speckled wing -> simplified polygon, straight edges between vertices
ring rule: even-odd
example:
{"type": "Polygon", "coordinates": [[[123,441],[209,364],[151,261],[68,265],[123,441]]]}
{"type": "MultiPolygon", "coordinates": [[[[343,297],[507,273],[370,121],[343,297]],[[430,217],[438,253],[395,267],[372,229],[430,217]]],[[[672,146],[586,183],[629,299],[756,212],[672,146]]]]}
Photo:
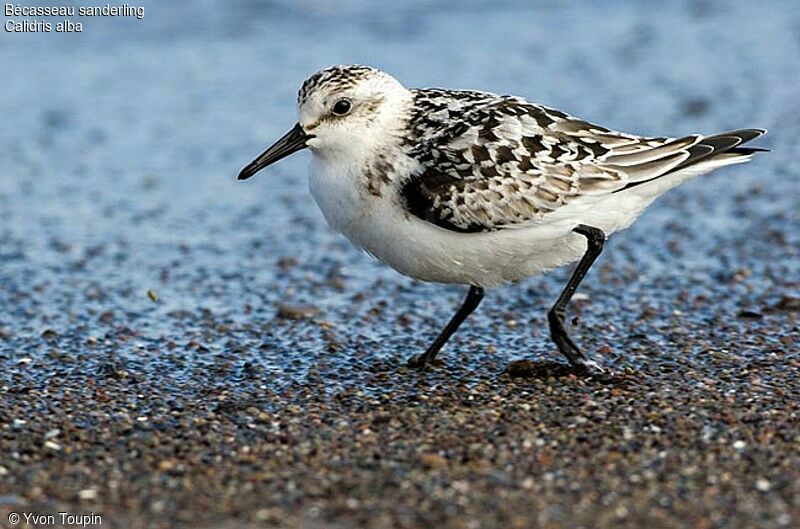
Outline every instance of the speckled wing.
{"type": "Polygon", "coordinates": [[[420,162],[421,170],[404,183],[402,190],[408,209],[420,218],[447,229],[465,232],[478,232],[514,227],[545,218],[547,214],[582,196],[604,194],[621,191],[725,152],[737,155],[751,154],[749,149],[735,149],[738,145],[761,135],[761,130],[743,130],[705,138],[697,134],[681,138],[641,137],[613,131],[575,118],[556,110],[536,105],[519,98],[482,93],[438,90],[420,90],[415,93],[415,112],[410,121],[412,133],[407,142],[410,154],[420,162]]]}

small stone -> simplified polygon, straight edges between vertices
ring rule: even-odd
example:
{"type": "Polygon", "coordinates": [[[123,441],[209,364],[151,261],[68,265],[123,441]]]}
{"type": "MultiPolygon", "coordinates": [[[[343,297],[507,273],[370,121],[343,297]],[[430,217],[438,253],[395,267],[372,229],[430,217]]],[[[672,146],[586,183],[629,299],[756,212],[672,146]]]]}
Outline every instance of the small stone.
{"type": "Polygon", "coordinates": [[[284,319],[297,320],[310,319],[320,312],[318,308],[307,306],[295,306],[282,304],[278,306],[277,316],[284,319]]]}
{"type": "Polygon", "coordinates": [[[741,310],[737,315],[737,317],[741,318],[752,319],[759,319],[763,318],[763,314],[760,313],[755,311],[749,310],[741,310]]]}
{"type": "Polygon", "coordinates": [[[51,440],[47,440],[44,444],[44,447],[51,450],[56,451],[60,451],[62,448],[60,444],[55,442],[51,440]]]}
{"type": "Polygon", "coordinates": [[[758,491],[762,492],[766,492],[770,490],[771,488],[771,482],[764,478],[760,478],[755,482],[755,486],[758,491]]]}
{"type": "Polygon", "coordinates": [[[447,459],[438,454],[432,453],[427,453],[420,456],[420,461],[422,465],[430,469],[444,469],[447,465],[447,459]]]}
{"type": "Polygon", "coordinates": [[[266,522],[272,524],[277,524],[282,520],[281,514],[279,510],[274,508],[263,508],[256,511],[255,515],[255,519],[260,522],[266,522]]]}
{"type": "Polygon", "coordinates": [[[149,289],[147,291],[147,295],[150,300],[154,302],[157,302],[159,298],[158,297],[156,293],[153,290],[149,289]]]}
{"type": "Polygon", "coordinates": [[[78,495],[81,500],[93,500],[97,498],[98,494],[97,489],[88,488],[90,489],[84,489],[79,491],[78,495]]]}
{"type": "Polygon", "coordinates": [[[793,297],[789,296],[784,296],[774,305],[773,310],[777,311],[796,312],[800,311],[800,298],[793,297]]]}

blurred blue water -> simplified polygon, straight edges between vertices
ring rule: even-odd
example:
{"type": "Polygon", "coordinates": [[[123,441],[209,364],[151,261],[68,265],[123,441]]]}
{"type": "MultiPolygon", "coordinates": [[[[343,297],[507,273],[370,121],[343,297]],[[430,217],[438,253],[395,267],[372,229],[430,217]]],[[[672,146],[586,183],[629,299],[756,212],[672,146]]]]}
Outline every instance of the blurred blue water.
{"type": "MultiPolygon", "coordinates": [[[[145,18],[85,18],[81,35],[0,33],[0,59],[4,72],[0,108],[0,229],[3,293],[0,327],[35,337],[48,325],[92,322],[85,310],[102,311],[104,302],[90,293],[113,288],[118,301],[151,337],[170,330],[163,316],[172,310],[205,308],[236,316],[244,304],[260,306],[283,298],[343,308],[351,302],[343,295],[314,296],[297,278],[276,276],[276,260],[295,255],[307,277],[335,268],[353,290],[377,280],[406,284],[391,271],[352,250],[326,228],[305,190],[305,153],[244,184],[233,181],[239,168],[294,123],[295,89],[309,73],[335,63],[364,63],[385,69],[410,86],[442,86],[518,94],[617,129],[646,134],[710,133],[737,127],[767,127],[771,131],[764,143],[775,151],[749,165],[689,183],[656,204],[626,236],[629,241],[652,241],[675,229],[695,246],[678,265],[653,246],[624,257],[647,278],[660,274],[709,274],[728,268],[730,263],[709,259],[704,251],[735,232],[757,240],[765,225],[783,233],[792,247],[798,232],[800,153],[800,8],[796,1],[576,2],[464,2],[293,1],[197,0],[177,2],[143,1],[145,18]],[[259,288],[285,279],[287,291],[258,292],[259,288]],[[152,286],[162,297],[156,307],[142,293],[152,286]],[[92,252],[105,256],[93,262],[92,252]]],[[[797,251],[773,259],[779,275],[797,278],[797,251]]],[[[425,315],[449,310],[451,299],[417,306],[425,315]]],[[[754,247],[744,265],[764,271],[754,247]]],[[[334,312],[329,318],[347,326],[347,313],[334,312]]],[[[392,330],[364,330],[385,337],[392,330]]]]}

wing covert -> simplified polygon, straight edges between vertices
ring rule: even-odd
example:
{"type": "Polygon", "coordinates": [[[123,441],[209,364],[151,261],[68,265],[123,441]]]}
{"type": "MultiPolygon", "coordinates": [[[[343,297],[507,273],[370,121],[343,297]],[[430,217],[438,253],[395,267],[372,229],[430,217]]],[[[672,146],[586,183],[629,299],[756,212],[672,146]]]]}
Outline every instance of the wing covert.
{"type": "Polygon", "coordinates": [[[696,141],[696,137],[686,138],[672,146],[666,138],[643,138],[616,132],[569,116],[559,111],[533,104],[519,98],[474,92],[463,93],[460,105],[447,105],[454,91],[418,91],[418,97],[429,107],[424,116],[411,120],[413,130],[410,154],[420,162],[421,170],[405,183],[402,192],[410,211],[424,220],[455,231],[476,232],[512,227],[539,219],[581,195],[613,192],[643,174],[682,162],[686,147],[696,141]]]}

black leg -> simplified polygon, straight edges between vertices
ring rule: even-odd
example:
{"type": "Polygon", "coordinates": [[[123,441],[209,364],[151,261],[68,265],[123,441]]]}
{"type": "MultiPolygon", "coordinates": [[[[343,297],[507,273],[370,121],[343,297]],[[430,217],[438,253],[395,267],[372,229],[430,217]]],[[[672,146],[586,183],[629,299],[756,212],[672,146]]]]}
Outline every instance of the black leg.
{"type": "Polygon", "coordinates": [[[596,259],[602,251],[605,239],[605,233],[598,228],[581,224],[572,230],[586,237],[588,242],[586,253],[582,257],[556,302],[548,313],[548,318],[551,337],[561,353],[567,358],[572,366],[586,371],[588,362],[586,357],[567,334],[565,327],[566,307],[580,283],[596,259]]]}
{"type": "Polygon", "coordinates": [[[423,354],[414,357],[409,360],[408,365],[423,370],[428,363],[433,360],[440,350],[465,319],[477,308],[484,296],[484,289],[480,287],[471,286],[467,295],[464,301],[458,310],[438,336],[423,354]]]}

